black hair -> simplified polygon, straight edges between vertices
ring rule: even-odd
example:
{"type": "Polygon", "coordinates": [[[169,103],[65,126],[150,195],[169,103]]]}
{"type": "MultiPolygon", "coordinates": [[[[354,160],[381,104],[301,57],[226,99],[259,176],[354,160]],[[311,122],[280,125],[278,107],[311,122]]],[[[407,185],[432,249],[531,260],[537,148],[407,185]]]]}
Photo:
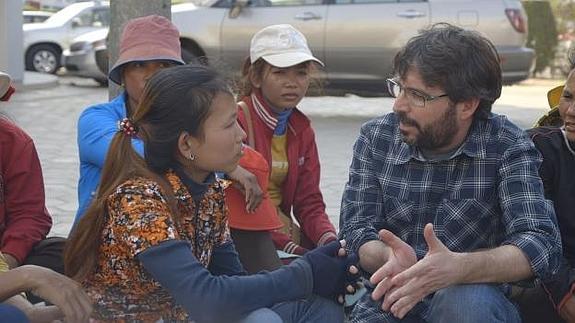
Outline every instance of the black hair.
{"type": "Polygon", "coordinates": [[[501,94],[502,82],[502,76],[499,57],[496,49],[492,42],[475,31],[466,30],[446,23],[439,23],[421,31],[406,44],[397,54],[394,59],[394,73],[403,79],[411,68],[416,69],[427,86],[435,86],[443,88],[452,102],[456,103],[477,97],[480,102],[474,116],[478,118],[487,118],[491,111],[492,105],[501,94]]]}

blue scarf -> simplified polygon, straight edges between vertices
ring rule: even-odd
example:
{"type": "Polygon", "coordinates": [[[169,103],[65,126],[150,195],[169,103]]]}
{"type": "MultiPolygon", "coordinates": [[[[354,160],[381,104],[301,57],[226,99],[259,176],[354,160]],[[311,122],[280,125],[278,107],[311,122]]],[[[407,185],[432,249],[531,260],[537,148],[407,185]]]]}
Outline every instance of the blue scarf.
{"type": "Polygon", "coordinates": [[[293,111],[293,109],[287,109],[277,114],[277,122],[276,127],[274,131],[274,135],[280,136],[285,134],[286,132],[289,117],[293,111]]]}

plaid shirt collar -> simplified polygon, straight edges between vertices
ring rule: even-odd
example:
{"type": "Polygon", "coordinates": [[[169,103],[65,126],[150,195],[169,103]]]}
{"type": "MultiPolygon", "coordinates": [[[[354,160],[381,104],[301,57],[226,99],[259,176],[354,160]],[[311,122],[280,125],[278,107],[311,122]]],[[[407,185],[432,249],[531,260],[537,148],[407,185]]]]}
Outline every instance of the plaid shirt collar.
{"type": "MultiPolygon", "coordinates": [[[[481,120],[475,120],[472,124],[467,137],[463,144],[457,149],[449,159],[452,159],[460,155],[464,154],[472,158],[484,159],[487,155],[486,148],[487,138],[482,137],[482,132],[480,129],[485,125],[485,121],[481,120]]],[[[412,159],[423,162],[428,161],[419,148],[408,144],[403,141],[400,131],[397,129],[395,133],[394,140],[396,144],[394,145],[396,150],[395,154],[396,158],[391,162],[396,165],[408,163],[412,159]]]]}

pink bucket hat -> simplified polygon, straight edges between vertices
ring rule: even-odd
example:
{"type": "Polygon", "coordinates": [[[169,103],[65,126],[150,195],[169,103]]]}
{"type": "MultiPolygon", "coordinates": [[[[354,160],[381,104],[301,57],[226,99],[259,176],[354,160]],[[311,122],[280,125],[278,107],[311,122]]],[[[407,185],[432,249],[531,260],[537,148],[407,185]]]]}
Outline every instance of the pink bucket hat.
{"type": "Polygon", "coordinates": [[[288,24],[280,24],[276,25],[271,25],[264,28],[257,32],[252,38],[250,48],[250,59],[252,64],[260,58],[264,59],[268,63],[278,68],[290,67],[308,61],[314,61],[323,66],[323,62],[313,56],[308,46],[306,38],[299,30],[288,24]]]}
{"type": "Polygon", "coordinates": [[[185,64],[181,57],[181,49],[178,29],[165,17],[157,15],[152,15],[133,19],[127,22],[123,29],[120,42],[119,56],[115,64],[110,71],[108,77],[117,84],[121,84],[121,74],[122,66],[127,63],[137,61],[164,60],[171,61],[177,64],[185,64]]]}

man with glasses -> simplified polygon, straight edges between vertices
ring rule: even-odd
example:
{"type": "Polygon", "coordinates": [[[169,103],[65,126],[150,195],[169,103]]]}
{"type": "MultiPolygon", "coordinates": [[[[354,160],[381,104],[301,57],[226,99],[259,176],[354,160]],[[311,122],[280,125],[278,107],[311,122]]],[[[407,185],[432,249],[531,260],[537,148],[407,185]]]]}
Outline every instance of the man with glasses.
{"type": "Polygon", "coordinates": [[[421,32],[407,43],[394,58],[394,78],[387,81],[390,94],[396,98],[392,113],[364,124],[356,142],[347,185],[343,196],[340,222],[341,236],[346,239],[349,250],[360,254],[360,265],[369,278],[369,292],[356,305],[349,320],[354,322],[520,322],[521,318],[514,304],[509,298],[509,283],[547,278],[557,270],[561,252],[561,245],[552,204],[545,199],[541,180],[537,172],[542,158],[524,132],[504,117],[491,113],[491,106],[501,93],[501,70],[497,52],[490,41],[476,33],[446,24],[439,24],[421,32]]]}

